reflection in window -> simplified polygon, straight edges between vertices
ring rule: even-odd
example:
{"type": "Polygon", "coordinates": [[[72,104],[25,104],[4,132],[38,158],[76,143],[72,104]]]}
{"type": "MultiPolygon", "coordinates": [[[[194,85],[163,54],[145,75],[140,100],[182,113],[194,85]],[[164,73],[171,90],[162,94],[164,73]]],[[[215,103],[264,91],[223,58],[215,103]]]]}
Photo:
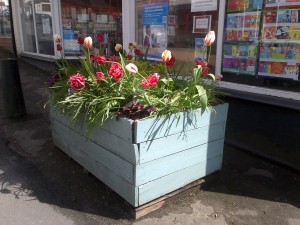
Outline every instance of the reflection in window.
{"type": "Polygon", "coordinates": [[[43,2],[37,1],[35,1],[35,20],[37,35],[39,53],[41,54],[54,55],[54,51],[53,32],[52,23],[51,12],[51,8],[50,1],[48,0],[44,0],[43,2]]]}
{"type": "Polygon", "coordinates": [[[33,4],[32,0],[20,0],[21,23],[23,34],[23,39],[24,51],[27,52],[37,53],[36,45],[36,41],[34,27],[34,15],[33,4]]]}
{"type": "Polygon", "coordinates": [[[122,43],[122,0],[94,0],[90,1],[78,0],[61,0],[61,6],[63,37],[64,53],[67,55],[81,55],[82,53],[80,46],[77,42],[78,37],[84,38],[90,35],[93,39],[93,43],[101,44],[97,42],[97,37],[102,36],[103,38],[102,47],[105,46],[105,50],[104,54],[111,55],[116,53],[114,49],[116,43],[122,43]]]}

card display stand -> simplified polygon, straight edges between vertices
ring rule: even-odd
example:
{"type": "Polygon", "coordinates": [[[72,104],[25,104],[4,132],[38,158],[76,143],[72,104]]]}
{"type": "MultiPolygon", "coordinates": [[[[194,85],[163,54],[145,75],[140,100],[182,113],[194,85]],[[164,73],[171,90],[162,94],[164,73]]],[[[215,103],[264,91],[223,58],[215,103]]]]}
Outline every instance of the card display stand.
{"type": "Polygon", "coordinates": [[[228,72],[236,74],[269,77],[286,79],[299,80],[300,68],[300,4],[299,0],[287,0],[243,1],[229,0],[227,5],[226,18],[226,26],[225,31],[223,53],[222,72],[228,72]]]}

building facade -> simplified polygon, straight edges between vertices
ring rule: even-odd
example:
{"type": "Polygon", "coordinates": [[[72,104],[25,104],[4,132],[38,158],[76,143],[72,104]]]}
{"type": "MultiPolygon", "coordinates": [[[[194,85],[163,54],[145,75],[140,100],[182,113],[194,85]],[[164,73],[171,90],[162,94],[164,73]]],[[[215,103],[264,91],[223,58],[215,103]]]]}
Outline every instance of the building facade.
{"type": "Polygon", "coordinates": [[[193,67],[194,60],[208,59],[211,72],[224,75],[220,86],[226,90],[231,90],[245,93],[249,96],[260,95],[266,97],[273,97],[280,102],[295,101],[299,104],[300,98],[300,79],[299,75],[300,59],[300,4],[299,0],[200,0],[92,0],[88,1],[78,0],[17,0],[12,2],[15,35],[18,55],[48,61],[61,57],[61,52],[57,50],[53,38],[53,34],[60,34],[63,39],[64,54],[67,58],[74,59],[83,54],[77,39],[91,36],[96,43],[99,34],[104,38],[102,44],[106,55],[116,54],[114,47],[116,43],[121,43],[126,51],[129,43],[134,41],[138,43],[138,48],[144,51],[149,47],[148,58],[154,60],[160,60],[160,53],[167,48],[175,55],[177,61],[184,63],[186,71],[193,67]],[[209,30],[214,30],[217,37],[210,54],[203,44],[203,39],[209,30]]]}

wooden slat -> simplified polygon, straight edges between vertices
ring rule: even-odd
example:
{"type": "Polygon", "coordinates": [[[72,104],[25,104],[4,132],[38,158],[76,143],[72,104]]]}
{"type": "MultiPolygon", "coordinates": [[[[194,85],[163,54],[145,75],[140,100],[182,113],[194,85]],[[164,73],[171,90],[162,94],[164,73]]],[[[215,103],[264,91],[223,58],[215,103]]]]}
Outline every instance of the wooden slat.
{"type": "Polygon", "coordinates": [[[63,139],[67,142],[68,148],[70,148],[73,153],[78,155],[83,154],[88,155],[91,160],[96,161],[101,164],[105,167],[112,171],[112,172],[133,184],[134,182],[134,165],[116,155],[110,152],[101,146],[98,145],[91,141],[86,141],[86,138],[81,135],[75,131],[65,126],[59,122],[54,120],[53,122],[52,130],[63,139]]]}
{"type": "MultiPolygon", "coordinates": [[[[113,134],[121,139],[125,140],[127,142],[132,143],[132,138],[133,136],[132,131],[132,127],[133,121],[129,119],[123,118],[118,119],[120,120],[113,119],[107,120],[101,128],[95,128],[94,132],[99,129],[104,130],[108,132],[113,134]]],[[[50,116],[66,124],[72,124],[69,117],[62,114],[57,110],[53,108],[51,108],[50,112],[50,116]]],[[[82,123],[84,124],[76,128],[82,130],[80,131],[86,133],[86,127],[87,127],[85,123],[82,123]]]]}
{"type": "Polygon", "coordinates": [[[162,207],[166,200],[174,196],[183,192],[189,191],[197,187],[203,183],[204,183],[204,179],[199,179],[183,187],[165,195],[164,195],[161,197],[152,201],[140,206],[132,210],[131,211],[132,216],[133,215],[135,219],[138,219],[145,215],[162,207]]]}
{"type": "Polygon", "coordinates": [[[166,116],[157,117],[144,119],[136,122],[134,129],[135,129],[134,133],[133,142],[138,143],[159,138],[177,133],[194,129],[211,124],[218,123],[224,121],[226,121],[228,108],[228,104],[224,103],[214,107],[215,113],[208,109],[201,115],[200,110],[196,110],[189,112],[184,112],[177,114],[172,115],[168,117],[166,116]]]}
{"type": "Polygon", "coordinates": [[[105,167],[89,157],[88,155],[84,154],[79,154],[71,148],[69,144],[64,142],[60,135],[53,131],[53,140],[55,145],[67,154],[101,181],[126,200],[130,204],[136,207],[138,206],[138,191],[136,187],[135,187],[124,179],[118,176],[109,169],[105,167]]]}
{"type": "Polygon", "coordinates": [[[208,160],[215,157],[223,154],[223,148],[224,138],[216,141],[204,144],[191,148],[185,150],[168,156],[164,157],[136,166],[136,186],[139,186],[148,182],[158,179],[167,175],[194,165],[208,160]]]}
{"type": "Polygon", "coordinates": [[[101,128],[103,129],[126,141],[132,143],[133,141],[132,142],[133,133],[132,135],[133,130],[132,127],[133,121],[125,118],[121,118],[118,120],[114,119],[108,120],[105,122],[103,127],[101,128]]]}
{"type": "Polygon", "coordinates": [[[222,155],[206,161],[202,162],[198,164],[192,166],[160,178],[153,181],[140,186],[139,189],[139,205],[142,205],[152,200],[160,197],[168,193],[184,186],[211,173],[220,169],[222,162],[222,155]]]}
{"type": "Polygon", "coordinates": [[[146,142],[140,143],[139,147],[140,151],[140,164],[176,153],[186,149],[219,139],[224,138],[225,132],[225,123],[223,122],[221,123],[213,124],[209,126],[202,127],[186,132],[179,133],[146,142]]]}
{"type": "MultiPolygon", "coordinates": [[[[139,159],[138,154],[138,146],[122,139],[114,134],[115,133],[110,133],[107,131],[103,129],[97,128],[95,128],[90,138],[90,140],[112,152],[112,153],[117,155],[133,164],[137,164],[139,159]]],[[[76,126],[70,122],[70,120],[68,117],[56,112],[52,112],[51,115],[51,119],[54,120],[58,121],[65,125],[71,129],[79,133],[83,136],[86,136],[86,123],[81,126],[76,126]]],[[[118,121],[115,122],[118,123],[118,121]]]]}

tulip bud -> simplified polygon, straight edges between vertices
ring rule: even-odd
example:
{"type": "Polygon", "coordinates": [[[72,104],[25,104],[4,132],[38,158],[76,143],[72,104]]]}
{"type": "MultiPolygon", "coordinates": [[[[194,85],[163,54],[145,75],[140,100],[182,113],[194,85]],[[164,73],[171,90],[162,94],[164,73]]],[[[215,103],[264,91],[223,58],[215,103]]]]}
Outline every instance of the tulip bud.
{"type": "Polygon", "coordinates": [[[77,40],[79,41],[77,43],[82,45],[83,43],[84,45],[84,38],[80,37],[79,36],[77,40]]]}
{"type": "Polygon", "coordinates": [[[93,43],[92,42],[92,38],[90,37],[86,37],[84,40],[84,44],[86,48],[91,48],[93,43]]]}
{"type": "Polygon", "coordinates": [[[172,57],[171,51],[167,50],[165,50],[162,54],[161,56],[164,63],[165,62],[166,63],[170,61],[172,57]]]}
{"type": "Polygon", "coordinates": [[[206,36],[204,40],[204,45],[206,46],[210,46],[214,43],[215,39],[215,32],[213,31],[209,31],[209,32],[206,36]]]}
{"type": "Polygon", "coordinates": [[[134,49],[133,43],[129,43],[128,48],[130,51],[134,49]]]}
{"type": "Polygon", "coordinates": [[[220,80],[224,77],[223,76],[222,74],[218,74],[215,76],[216,80],[220,80]]]}
{"type": "Polygon", "coordinates": [[[122,50],[122,45],[118,43],[117,45],[116,43],[115,49],[118,53],[119,52],[122,50]]]}
{"type": "Polygon", "coordinates": [[[57,44],[58,42],[58,44],[62,42],[62,39],[60,35],[56,34],[55,36],[54,34],[54,39],[57,44]]]}
{"type": "Polygon", "coordinates": [[[132,63],[130,63],[125,66],[125,67],[127,70],[128,71],[131,73],[137,73],[138,72],[138,68],[136,67],[137,66],[132,63]]]}
{"type": "Polygon", "coordinates": [[[57,51],[62,51],[63,48],[61,44],[57,44],[57,51]]]}

